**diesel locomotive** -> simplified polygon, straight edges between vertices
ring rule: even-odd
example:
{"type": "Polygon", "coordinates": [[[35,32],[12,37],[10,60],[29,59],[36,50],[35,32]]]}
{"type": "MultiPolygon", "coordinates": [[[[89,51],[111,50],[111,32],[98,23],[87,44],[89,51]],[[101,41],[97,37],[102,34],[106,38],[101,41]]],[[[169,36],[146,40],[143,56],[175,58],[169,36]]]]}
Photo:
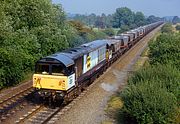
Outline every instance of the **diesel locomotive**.
{"type": "Polygon", "coordinates": [[[124,53],[140,40],[142,38],[151,31],[163,23],[164,22],[156,22],[124,33],[107,39],[93,41],[89,43],[84,44],[78,47],[68,49],[61,52],[50,55],[43,58],[37,61],[35,68],[35,73],[33,76],[33,86],[38,92],[41,97],[50,99],[53,101],[60,99],[66,101],[70,101],[76,96],[90,84],[100,75],[115,61],[124,53]]]}

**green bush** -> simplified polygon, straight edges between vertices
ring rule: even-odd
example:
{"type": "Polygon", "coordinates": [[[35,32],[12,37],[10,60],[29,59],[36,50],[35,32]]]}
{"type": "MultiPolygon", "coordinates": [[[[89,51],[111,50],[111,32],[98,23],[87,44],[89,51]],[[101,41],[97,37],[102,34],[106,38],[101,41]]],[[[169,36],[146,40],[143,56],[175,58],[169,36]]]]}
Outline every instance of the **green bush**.
{"type": "Polygon", "coordinates": [[[155,82],[160,82],[156,84],[157,87],[162,88],[169,92],[174,94],[177,98],[179,101],[180,97],[180,79],[180,72],[179,70],[175,68],[170,65],[159,65],[161,64],[144,68],[143,68],[135,73],[129,80],[128,83],[131,84],[135,84],[142,83],[142,84],[147,81],[152,84],[155,82]]]}
{"type": "Polygon", "coordinates": [[[107,34],[100,30],[101,31],[94,31],[96,39],[103,39],[107,37],[107,34]]]}
{"type": "Polygon", "coordinates": [[[180,34],[161,34],[154,42],[150,43],[149,47],[150,49],[150,63],[154,65],[157,64],[172,64],[170,65],[177,67],[175,68],[180,69],[180,62],[179,60],[180,56],[179,52],[180,54],[180,41],[179,43],[180,39],[180,34]]]}
{"type": "Polygon", "coordinates": [[[177,31],[180,31],[180,25],[176,25],[176,27],[175,27],[177,31]]]}
{"type": "Polygon", "coordinates": [[[67,24],[64,13],[60,5],[54,5],[48,0],[20,0],[10,1],[4,0],[6,1],[0,1],[0,6],[1,4],[0,11],[0,51],[0,88],[16,84],[24,78],[24,74],[28,72],[33,71],[35,62],[41,57],[60,51],[74,45],[74,44],[79,43],[79,38],[74,40],[77,34],[73,34],[72,27],[67,24]]]}
{"type": "Polygon", "coordinates": [[[173,123],[176,109],[177,105],[177,100],[175,96],[171,93],[167,92],[166,89],[161,88],[157,86],[159,82],[153,82],[146,80],[148,81],[142,82],[144,83],[133,84],[129,85],[120,95],[124,102],[124,106],[122,109],[123,113],[130,116],[132,118],[134,118],[130,120],[134,120],[136,124],[137,123],[145,124],[150,123],[160,124],[173,123]]]}
{"type": "Polygon", "coordinates": [[[164,33],[173,33],[173,28],[172,24],[168,23],[167,23],[162,27],[161,32],[164,33]]]}
{"type": "Polygon", "coordinates": [[[120,30],[116,33],[119,34],[120,34],[125,32],[131,29],[128,27],[130,26],[124,25],[122,26],[121,26],[120,30]]]}
{"type": "Polygon", "coordinates": [[[114,29],[110,28],[106,28],[103,32],[108,36],[114,36],[115,34],[115,33],[114,29]]]}
{"type": "MultiPolygon", "coordinates": [[[[78,36],[75,37],[78,37],[80,40],[83,39],[83,42],[79,42],[82,43],[91,42],[91,41],[99,39],[104,39],[107,35],[106,33],[101,31],[102,30],[94,30],[91,28],[87,26],[86,26],[82,23],[78,21],[72,21],[72,20],[68,22],[69,24],[75,28],[75,32],[77,32],[78,36]]],[[[77,44],[75,45],[73,46],[75,46],[80,45],[78,41],[77,40],[77,44]]],[[[73,34],[73,33],[74,32],[70,33],[73,34]]]]}
{"type": "Polygon", "coordinates": [[[180,82],[180,71],[173,67],[169,65],[165,66],[166,65],[160,65],[156,66],[150,66],[142,69],[135,73],[128,81],[128,86],[125,90],[124,89],[120,95],[124,102],[124,106],[122,110],[121,109],[121,114],[126,115],[129,117],[124,116],[127,122],[130,118],[132,124],[132,120],[136,123],[145,123],[143,124],[150,123],[174,123],[175,117],[177,110],[180,97],[179,88],[180,82]]]}
{"type": "Polygon", "coordinates": [[[18,81],[22,79],[24,73],[23,68],[24,70],[25,66],[23,66],[24,62],[29,60],[27,56],[23,53],[22,49],[18,49],[18,50],[14,48],[13,49],[11,48],[0,48],[0,64],[1,68],[0,71],[1,69],[0,78],[1,86],[10,86],[16,84],[17,84],[18,81]]]}

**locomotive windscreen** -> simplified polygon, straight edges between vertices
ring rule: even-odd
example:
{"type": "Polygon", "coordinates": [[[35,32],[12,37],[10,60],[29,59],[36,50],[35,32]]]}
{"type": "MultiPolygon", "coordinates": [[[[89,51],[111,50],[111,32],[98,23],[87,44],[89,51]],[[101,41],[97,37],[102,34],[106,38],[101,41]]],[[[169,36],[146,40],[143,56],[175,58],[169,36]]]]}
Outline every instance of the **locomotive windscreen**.
{"type": "Polygon", "coordinates": [[[66,73],[65,72],[65,68],[60,64],[56,64],[58,65],[52,65],[52,75],[65,75],[66,73]]]}
{"type": "Polygon", "coordinates": [[[38,64],[37,63],[35,72],[38,74],[49,74],[50,73],[49,70],[49,65],[47,64],[38,64]]]}
{"type": "Polygon", "coordinates": [[[63,65],[59,64],[48,64],[38,63],[36,66],[36,73],[39,74],[55,75],[66,75],[66,71],[63,65]]]}

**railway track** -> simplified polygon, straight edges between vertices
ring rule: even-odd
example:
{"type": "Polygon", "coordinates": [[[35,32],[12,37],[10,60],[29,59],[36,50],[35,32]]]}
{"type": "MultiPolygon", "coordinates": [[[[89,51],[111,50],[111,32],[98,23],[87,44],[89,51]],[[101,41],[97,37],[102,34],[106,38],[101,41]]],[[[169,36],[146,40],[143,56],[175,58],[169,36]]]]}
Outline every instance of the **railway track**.
{"type": "Polygon", "coordinates": [[[18,119],[20,120],[16,121],[16,124],[24,124],[22,123],[31,124],[43,124],[48,123],[48,121],[52,119],[56,114],[62,110],[63,110],[64,106],[53,108],[48,107],[44,106],[44,104],[43,104],[39,106],[38,106],[30,111],[26,114],[24,115],[20,118],[18,119]]]}
{"type": "Polygon", "coordinates": [[[12,114],[16,112],[19,109],[17,109],[18,107],[23,108],[21,107],[25,106],[26,102],[25,104],[26,99],[25,97],[29,95],[29,94],[33,92],[33,88],[31,87],[29,87],[25,89],[20,91],[15,94],[12,95],[7,98],[0,101],[0,122],[4,120],[12,114]]]}
{"type": "Polygon", "coordinates": [[[29,121],[29,122],[35,124],[33,123],[42,124],[48,123],[48,121],[58,113],[62,108],[60,107],[58,107],[54,109],[48,108],[46,108],[35,116],[35,118],[33,118],[30,120],[29,121]]]}
{"type": "Polygon", "coordinates": [[[94,84],[93,82],[91,85],[78,96],[70,102],[66,104],[62,104],[60,107],[50,108],[49,106],[45,106],[44,103],[38,106],[37,106],[26,114],[19,118],[16,122],[16,124],[25,124],[23,123],[30,124],[54,124],[57,119],[58,121],[59,117],[59,116],[63,115],[65,112],[72,108],[77,101],[83,97],[86,93],[94,84]]]}
{"type": "Polygon", "coordinates": [[[26,114],[21,117],[20,117],[18,121],[16,121],[16,124],[20,124],[26,122],[27,120],[31,118],[36,114],[43,109],[44,109],[45,106],[44,105],[40,105],[38,106],[37,106],[26,114]]]}

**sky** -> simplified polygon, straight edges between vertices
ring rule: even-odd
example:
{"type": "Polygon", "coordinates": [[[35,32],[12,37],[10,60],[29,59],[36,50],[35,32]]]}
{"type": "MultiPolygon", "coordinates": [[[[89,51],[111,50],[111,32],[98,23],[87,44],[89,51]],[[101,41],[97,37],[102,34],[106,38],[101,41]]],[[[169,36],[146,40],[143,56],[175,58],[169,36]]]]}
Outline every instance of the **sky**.
{"type": "Polygon", "coordinates": [[[153,15],[161,17],[166,16],[180,16],[180,0],[52,0],[52,2],[57,4],[60,3],[64,9],[64,10],[66,13],[77,14],[89,14],[94,13],[99,15],[103,13],[107,14],[111,14],[115,12],[116,8],[123,7],[127,7],[136,12],[139,11],[143,12],[146,16],[153,15]]]}

